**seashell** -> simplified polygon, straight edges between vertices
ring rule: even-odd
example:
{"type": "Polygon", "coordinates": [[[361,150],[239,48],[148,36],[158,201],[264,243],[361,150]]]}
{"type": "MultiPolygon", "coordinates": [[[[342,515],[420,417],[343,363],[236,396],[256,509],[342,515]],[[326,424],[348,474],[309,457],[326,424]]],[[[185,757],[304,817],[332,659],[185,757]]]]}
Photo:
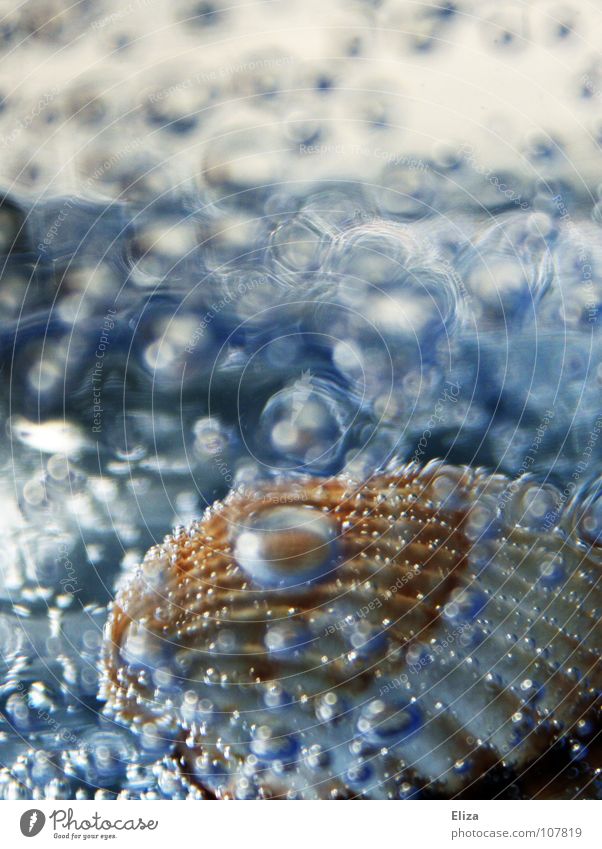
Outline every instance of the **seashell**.
{"type": "Polygon", "coordinates": [[[550,511],[556,492],[527,478],[515,480],[437,461],[421,468],[415,464],[394,468],[361,483],[343,476],[324,480],[307,477],[262,484],[252,492],[239,490],[209,508],[202,520],[179,530],[148,552],[132,581],[121,591],[112,608],[104,641],[102,694],[108,715],[142,733],[153,732],[176,742],[180,769],[197,792],[216,798],[292,797],[297,798],[406,798],[422,792],[450,796],[464,792],[496,768],[518,775],[557,742],[570,739],[578,724],[594,713],[600,696],[601,536],[593,526],[600,511],[586,507],[587,540],[579,537],[578,505],[550,511]]]}

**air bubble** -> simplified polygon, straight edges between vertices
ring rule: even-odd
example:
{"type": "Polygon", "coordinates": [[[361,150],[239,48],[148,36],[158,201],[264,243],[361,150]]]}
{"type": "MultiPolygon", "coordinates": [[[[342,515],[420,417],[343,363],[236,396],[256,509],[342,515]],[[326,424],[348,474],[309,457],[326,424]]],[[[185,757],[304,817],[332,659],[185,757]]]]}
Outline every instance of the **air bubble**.
{"type": "Polygon", "coordinates": [[[242,568],[257,585],[265,587],[284,588],[301,587],[308,582],[323,578],[336,568],[337,556],[337,526],[327,515],[314,508],[289,506],[278,506],[265,509],[237,534],[234,545],[234,556],[242,568]]]}

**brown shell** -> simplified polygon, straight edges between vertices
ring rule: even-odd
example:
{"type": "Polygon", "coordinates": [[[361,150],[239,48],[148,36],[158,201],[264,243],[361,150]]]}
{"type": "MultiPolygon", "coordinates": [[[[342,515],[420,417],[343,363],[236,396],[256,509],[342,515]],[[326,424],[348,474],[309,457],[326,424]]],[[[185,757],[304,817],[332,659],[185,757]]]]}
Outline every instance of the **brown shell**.
{"type": "MultiPolygon", "coordinates": [[[[566,519],[548,532],[531,528],[527,509],[518,523],[512,517],[527,485],[476,471],[433,463],[423,470],[414,465],[358,483],[345,478],[290,480],[234,493],[208,510],[203,520],[179,531],[148,552],[135,578],[116,599],[108,625],[104,657],[104,694],[111,714],[134,727],[182,737],[185,762],[193,780],[215,796],[400,797],[428,787],[448,796],[470,786],[496,765],[519,772],[578,724],[599,699],[601,679],[599,657],[600,549],[585,548],[566,519]],[[326,573],[297,586],[264,586],[235,559],[235,546],[240,534],[284,506],[320,512],[336,530],[336,554],[326,573]],[[560,582],[552,573],[561,564],[560,582]]],[[[293,530],[266,541],[270,553],[293,570],[306,556],[307,536],[293,530]]]]}

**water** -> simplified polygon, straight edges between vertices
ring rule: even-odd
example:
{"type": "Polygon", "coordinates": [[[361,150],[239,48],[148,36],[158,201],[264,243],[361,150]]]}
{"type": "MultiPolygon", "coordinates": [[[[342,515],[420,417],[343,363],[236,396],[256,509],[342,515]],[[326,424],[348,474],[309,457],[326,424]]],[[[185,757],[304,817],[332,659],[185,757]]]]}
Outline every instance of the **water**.
{"type": "MultiPolygon", "coordinates": [[[[334,2],[173,3],[138,0],[125,6],[40,0],[2,11],[0,270],[0,473],[2,480],[0,579],[0,797],[14,798],[182,798],[198,792],[173,769],[174,728],[150,726],[140,735],[106,717],[99,697],[98,658],[108,605],[132,576],[146,551],[174,527],[188,524],[233,488],[309,475],[325,482],[344,472],[360,482],[389,464],[440,459],[524,479],[502,497],[506,517],[523,529],[547,534],[567,515],[584,551],[601,543],[602,246],[599,178],[601,69],[596,36],[602,29],[600,12],[574,4],[472,8],[469,3],[334,2]]],[[[296,525],[294,504],[248,527],[236,556],[252,578],[268,588],[288,586],[286,561],[278,561],[279,536],[295,524],[303,581],[318,579],[337,566],[339,551],[327,515],[296,525]]],[[[251,752],[260,762],[294,754],[316,769],[327,756],[317,743],[304,752],[286,732],[260,727],[251,752]]],[[[167,692],[172,656],[133,632],[127,640],[127,660],[167,692]]],[[[485,495],[468,519],[467,530],[485,569],[500,528],[485,495]]],[[[284,658],[309,639],[292,621],[272,625],[265,638],[266,650],[284,658]]],[[[340,635],[366,662],[382,651],[379,633],[352,619],[340,635]]],[[[362,751],[336,765],[356,794],[378,783],[362,751]]],[[[551,592],[567,580],[562,559],[542,559],[540,581],[551,592]]],[[[468,595],[446,611],[451,623],[479,616],[481,599],[468,595]]],[[[394,733],[415,719],[396,690],[394,733]]],[[[454,470],[438,479],[438,497],[453,506],[454,470]]],[[[240,797],[257,795],[253,770],[237,784],[240,797]]],[[[215,768],[201,753],[193,768],[201,777],[215,768]]],[[[275,704],[288,699],[286,685],[264,697],[275,704]]],[[[401,781],[397,795],[410,798],[417,788],[401,781]]],[[[161,580],[159,566],[145,576],[148,587],[161,580]]],[[[373,719],[381,706],[363,716],[369,738],[373,719]]],[[[194,723],[209,721],[194,703],[194,723]]],[[[216,655],[234,651],[226,638],[216,655]]]]}

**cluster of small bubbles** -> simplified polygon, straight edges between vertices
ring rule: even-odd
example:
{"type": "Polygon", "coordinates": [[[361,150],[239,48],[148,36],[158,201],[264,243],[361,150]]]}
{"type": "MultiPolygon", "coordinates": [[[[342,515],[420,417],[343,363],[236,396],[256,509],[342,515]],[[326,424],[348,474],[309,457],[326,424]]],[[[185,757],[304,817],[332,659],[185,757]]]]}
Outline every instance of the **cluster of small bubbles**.
{"type": "MultiPolygon", "coordinates": [[[[510,211],[481,235],[477,221],[461,234],[442,226],[427,232],[421,222],[401,222],[374,211],[369,199],[352,184],[343,182],[304,199],[292,194],[288,208],[302,206],[301,212],[280,212],[281,199],[269,208],[266,233],[243,231],[228,268],[205,277],[216,243],[203,232],[208,227],[217,234],[234,233],[222,215],[248,215],[248,209],[215,207],[202,217],[166,203],[132,214],[128,227],[115,227],[109,255],[98,255],[93,266],[95,233],[75,241],[76,255],[86,252],[86,262],[70,259],[65,270],[52,278],[60,290],[52,311],[56,318],[40,340],[29,326],[13,329],[5,343],[15,373],[26,375],[16,406],[31,419],[38,409],[47,418],[61,409],[65,395],[75,414],[92,404],[105,410],[104,434],[115,428],[113,412],[124,392],[142,408],[149,394],[179,396],[198,417],[200,399],[231,420],[230,392],[238,391],[242,440],[232,461],[233,472],[248,453],[275,469],[296,469],[322,473],[336,472],[370,444],[386,442],[423,460],[449,450],[460,459],[472,448],[476,461],[491,461],[514,473],[529,459],[533,428],[544,417],[551,392],[558,414],[549,422],[531,461],[535,469],[545,469],[546,458],[563,448],[554,466],[560,475],[579,459],[580,446],[568,431],[587,433],[595,424],[595,401],[602,374],[597,318],[596,233],[550,212],[510,211]],[[546,327],[553,317],[567,328],[562,347],[546,327]],[[296,409],[308,383],[305,415],[296,409]],[[454,375],[453,392],[446,390],[445,375],[454,375]],[[273,322],[284,322],[280,335],[274,332],[273,322]],[[94,321],[100,345],[94,345],[94,321]]],[[[56,255],[72,246],[77,216],[101,214],[71,206],[46,253],[56,255]]],[[[43,272],[37,271],[42,284],[31,304],[34,322],[43,304],[43,272]]],[[[38,235],[44,230],[33,209],[27,218],[38,235]]],[[[190,464],[184,439],[178,449],[181,464],[190,464]]],[[[145,449],[137,440],[135,451],[153,452],[153,432],[145,449]]],[[[379,450],[369,461],[378,466],[387,454],[379,450]]],[[[591,456],[599,456],[600,442],[596,439],[591,456]]]]}
{"type": "Polygon", "coordinates": [[[186,216],[156,211],[142,212],[131,223],[131,233],[127,238],[126,257],[131,269],[131,281],[142,288],[153,289],[169,278],[170,288],[174,288],[179,281],[186,280],[202,267],[199,252],[199,245],[202,240],[202,232],[199,223],[190,215],[186,216]]]}

